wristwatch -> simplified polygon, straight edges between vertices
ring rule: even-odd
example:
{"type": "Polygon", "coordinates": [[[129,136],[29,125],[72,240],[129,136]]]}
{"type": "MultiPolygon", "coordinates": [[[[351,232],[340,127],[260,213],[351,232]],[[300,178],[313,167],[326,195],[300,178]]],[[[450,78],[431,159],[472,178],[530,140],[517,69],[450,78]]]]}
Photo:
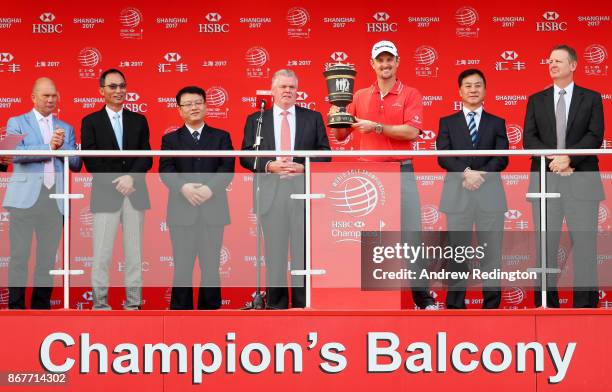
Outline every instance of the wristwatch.
{"type": "Polygon", "coordinates": [[[383,125],[380,123],[376,123],[375,127],[374,129],[377,134],[382,134],[383,130],[383,125]]]}

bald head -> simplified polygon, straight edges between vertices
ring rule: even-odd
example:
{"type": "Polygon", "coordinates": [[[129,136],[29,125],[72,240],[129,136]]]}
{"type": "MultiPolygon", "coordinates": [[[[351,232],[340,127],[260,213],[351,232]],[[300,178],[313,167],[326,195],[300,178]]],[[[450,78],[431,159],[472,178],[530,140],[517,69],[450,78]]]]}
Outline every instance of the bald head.
{"type": "Polygon", "coordinates": [[[58,94],[54,82],[50,79],[46,77],[41,77],[35,81],[32,92],[32,100],[34,104],[34,108],[41,114],[46,117],[56,109],[58,98],[58,94]]]}

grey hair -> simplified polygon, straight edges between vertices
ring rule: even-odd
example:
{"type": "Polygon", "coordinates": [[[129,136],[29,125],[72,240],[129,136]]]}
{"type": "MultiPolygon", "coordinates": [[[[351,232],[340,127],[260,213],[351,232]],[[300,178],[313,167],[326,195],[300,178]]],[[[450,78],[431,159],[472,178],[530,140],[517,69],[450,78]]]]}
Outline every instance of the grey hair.
{"type": "Polygon", "coordinates": [[[273,78],[272,76],[271,87],[273,88],[277,80],[280,76],[286,76],[284,77],[294,78],[296,82],[296,86],[298,83],[298,79],[294,71],[289,69],[280,69],[274,73],[273,78]]]}

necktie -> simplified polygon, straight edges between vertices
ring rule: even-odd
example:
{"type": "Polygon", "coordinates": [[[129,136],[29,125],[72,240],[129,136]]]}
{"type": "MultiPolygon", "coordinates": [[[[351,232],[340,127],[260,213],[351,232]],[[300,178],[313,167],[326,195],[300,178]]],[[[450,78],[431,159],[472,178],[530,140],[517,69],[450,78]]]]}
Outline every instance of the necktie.
{"type": "Polygon", "coordinates": [[[119,149],[123,150],[123,131],[122,126],[121,115],[116,113],[113,117],[113,122],[112,124],[119,148],[119,149]]]}
{"type": "Polygon", "coordinates": [[[476,112],[471,112],[467,114],[469,118],[468,127],[472,144],[475,148],[477,142],[478,136],[478,131],[477,129],[475,120],[476,112]]]}
{"type": "MultiPolygon", "coordinates": [[[[44,162],[44,171],[43,182],[46,188],[50,189],[53,187],[55,180],[54,159],[52,158],[49,160],[44,162]]],[[[52,138],[52,133],[47,118],[42,118],[40,121],[43,140],[45,144],[49,144],[52,138]]]]}
{"type": "MultiPolygon", "coordinates": [[[[291,141],[291,135],[288,117],[289,111],[284,111],[280,114],[282,115],[281,128],[281,144],[280,146],[282,151],[288,151],[292,150],[291,141]]],[[[290,157],[285,157],[282,159],[289,161],[293,159],[290,157]]]]}
{"type": "Polygon", "coordinates": [[[556,120],[557,149],[564,149],[567,129],[566,110],[566,106],[564,96],[566,93],[566,91],[562,89],[559,92],[559,99],[557,103],[555,114],[556,120]]]}
{"type": "Polygon", "coordinates": [[[192,137],[193,137],[195,143],[198,143],[199,141],[199,137],[200,135],[198,131],[196,131],[192,133],[192,137]]]}

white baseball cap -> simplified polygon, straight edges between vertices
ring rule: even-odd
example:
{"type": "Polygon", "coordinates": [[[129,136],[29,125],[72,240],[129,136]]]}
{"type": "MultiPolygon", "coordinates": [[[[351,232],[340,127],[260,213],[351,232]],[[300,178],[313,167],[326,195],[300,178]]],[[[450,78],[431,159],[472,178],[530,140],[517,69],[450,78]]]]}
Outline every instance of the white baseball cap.
{"type": "Polygon", "coordinates": [[[387,52],[396,57],[398,56],[398,52],[396,46],[390,41],[382,40],[384,41],[380,41],[373,45],[372,50],[372,59],[376,59],[377,56],[384,52],[387,52]]]}

